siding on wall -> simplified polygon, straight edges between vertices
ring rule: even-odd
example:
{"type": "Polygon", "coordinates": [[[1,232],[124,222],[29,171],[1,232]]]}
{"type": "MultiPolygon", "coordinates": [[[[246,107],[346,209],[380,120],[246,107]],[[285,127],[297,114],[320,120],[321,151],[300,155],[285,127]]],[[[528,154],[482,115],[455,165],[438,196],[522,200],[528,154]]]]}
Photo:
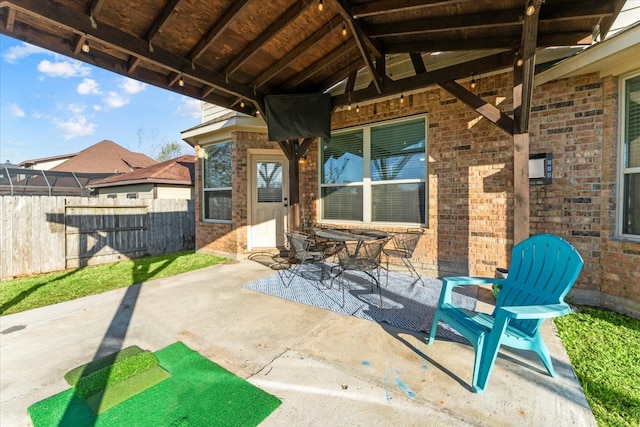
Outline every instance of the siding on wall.
{"type": "Polygon", "coordinates": [[[137,193],[139,199],[154,199],[153,184],[135,184],[133,185],[129,185],[106,187],[102,187],[96,189],[98,197],[102,198],[106,198],[110,195],[116,195],[117,198],[127,198],[127,194],[132,193],[137,193]]]}

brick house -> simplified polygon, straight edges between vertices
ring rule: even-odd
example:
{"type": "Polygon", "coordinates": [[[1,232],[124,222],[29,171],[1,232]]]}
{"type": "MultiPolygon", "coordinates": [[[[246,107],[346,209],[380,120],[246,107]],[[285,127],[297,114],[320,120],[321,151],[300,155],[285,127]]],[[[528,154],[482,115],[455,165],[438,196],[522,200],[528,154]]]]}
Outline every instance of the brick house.
{"type": "MultiPolygon", "coordinates": [[[[313,141],[299,167],[301,226],[307,227],[313,224],[372,227],[391,231],[420,226],[426,230],[413,259],[426,275],[493,275],[496,268],[507,266],[514,238],[513,138],[440,87],[433,87],[332,112],[332,142],[313,141]]],[[[533,179],[530,186],[530,234],[551,233],[559,235],[573,244],[585,259],[585,267],[570,295],[573,302],[597,305],[640,317],[640,137],[638,97],[640,90],[640,27],[633,27],[537,75],[532,101],[530,129],[530,154],[551,158],[552,181],[533,179]]],[[[199,158],[196,162],[196,249],[241,255],[282,245],[287,213],[288,163],[278,143],[269,141],[263,120],[226,112],[205,103],[202,124],[183,133],[183,139],[195,147],[199,158]],[[281,192],[263,191],[274,186],[281,192]]],[[[475,93],[507,114],[513,113],[512,72],[506,71],[474,77],[475,93]]]]}

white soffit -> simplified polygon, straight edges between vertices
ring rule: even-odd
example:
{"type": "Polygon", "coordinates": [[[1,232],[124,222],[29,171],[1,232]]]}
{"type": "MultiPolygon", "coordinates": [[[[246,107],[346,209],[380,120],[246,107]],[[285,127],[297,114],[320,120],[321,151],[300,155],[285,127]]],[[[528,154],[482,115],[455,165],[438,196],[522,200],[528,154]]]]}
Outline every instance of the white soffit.
{"type": "Polygon", "coordinates": [[[596,72],[602,77],[610,75],[619,76],[640,68],[640,24],[594,45],[546,70],[535,77],[535,84],[539,85],[556,80],[596,72]]]}

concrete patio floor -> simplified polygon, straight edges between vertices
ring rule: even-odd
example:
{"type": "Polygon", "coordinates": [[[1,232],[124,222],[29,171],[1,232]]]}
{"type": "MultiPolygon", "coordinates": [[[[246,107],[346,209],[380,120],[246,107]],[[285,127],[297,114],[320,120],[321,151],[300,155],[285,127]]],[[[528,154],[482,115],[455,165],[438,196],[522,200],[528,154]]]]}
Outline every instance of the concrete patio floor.
{"type": "MultiPolygon", "coordinates": [[[[426,333],[415,333],[353,317],[345,316],[244,289],[242,284],[274,273],[269,269],[252,261],[241,260],[176,276],[26,312],[0,317],[0,426],[31,426],[26,407],[68,387],[62,376],[72,368],[132,344],[153,351],[179,341],[282,400],[282,405],[263,422],[263,426],[305,425],[366,426],[426,426],[430,425],[519,426],[563,425],[592,426],[596,424],[561,342],[556,336],[551,322],[546,322],[544,332],[559,378],[550,378],[534,353],[502,350],[485,393],[481,395],[471,393],[469,384],[472,372],[473,349],[468,345],[438,340],[431,347],[425,344],[426,333]]],[[[479,308],[490,310],[490,305],[480,302],[479,308]]]]}

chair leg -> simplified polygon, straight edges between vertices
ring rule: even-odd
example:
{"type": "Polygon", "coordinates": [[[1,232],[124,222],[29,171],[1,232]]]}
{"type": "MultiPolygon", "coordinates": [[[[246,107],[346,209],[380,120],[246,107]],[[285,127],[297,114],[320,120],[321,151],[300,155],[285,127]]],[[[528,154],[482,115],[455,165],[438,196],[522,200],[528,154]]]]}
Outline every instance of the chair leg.
{"type": "Polygon", "coordinates": [[[410,272],[411,275],[415,274],[417,277],[416,281],[413,282],[412,285],[419,280],[422,285],[424,288],[425,284],[424,281],[411,262],[410,259],[406,258],[402,258],[402,260],[405,265],[410,272]]]}
{"type": "Polygon", "coordinates": [[[437,329],[438,324],[440,320],[439,312],[440,311],[436,310],[428,340],[427,341],[427,345],[429,345],[433,344],[436,335],[437,329]]]}
{"type": "Polygon", "coordinates": [[[533,343],[533,349],[538,355],[542,361],[548,372],[550,376],[556,378],[557,376],[553,367],[551,357],[547,347],[539,332],[538,332],[533,343]]]}

